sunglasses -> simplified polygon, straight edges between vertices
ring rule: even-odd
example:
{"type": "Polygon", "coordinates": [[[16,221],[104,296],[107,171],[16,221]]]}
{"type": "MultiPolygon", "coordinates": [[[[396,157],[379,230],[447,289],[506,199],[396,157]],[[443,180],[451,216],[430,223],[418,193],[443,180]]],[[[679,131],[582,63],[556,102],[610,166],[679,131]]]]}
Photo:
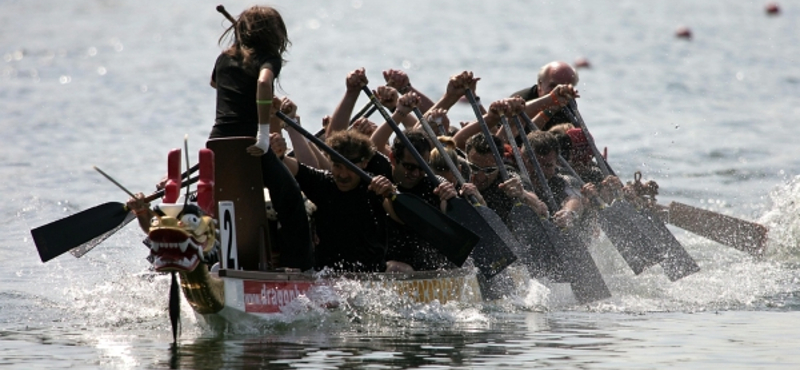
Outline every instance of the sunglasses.
{"type": "Polygon", "coordinates": [[[400,164],[406,171],[411,172],[418,171],[422,171],[422,168],[416,164],[404,162],[401,162],[400,164]]]}
{"type": "Polygon", "coordinates": [[[495,166],[480,167],[470,162],[468,162],[470,169],[474,172],[482,172],[488,175],[490,175],[499,169],[495,166]]]}

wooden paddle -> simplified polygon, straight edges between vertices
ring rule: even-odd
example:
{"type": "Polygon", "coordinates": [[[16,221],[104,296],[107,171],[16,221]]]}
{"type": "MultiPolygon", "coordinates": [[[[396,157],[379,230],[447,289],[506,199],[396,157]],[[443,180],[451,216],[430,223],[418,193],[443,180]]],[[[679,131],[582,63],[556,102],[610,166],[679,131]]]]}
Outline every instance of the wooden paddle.
{"type": "MultiPolygon", "coordinates": [[[[565,229],[559,229],[550,219],[543,219],[542,225],[548,234],[550,242],[549,249],[541,252],[539,258],[557,263],[548,270],[556,278],[560,276],[565,277],[571,284],[572,289],[578,300],[583,302],[608,298],[611,294],[608,289],[598,268],[586,245],[582,242],[577,234],[578,230],[573,228],[565,229]]],[[[529,159],[536,173],[537,179],[543,191],[544,199],[550,209],[555,210],[559,208],[556,202],[547,180],[530,143],[524,134],[524,130],[517,116],[515,120],[529,159]]],[[[522,176],[527,177],[527,171],[519,149],[515,144],[515,139],[509,123],[505,117],[501,115],[501,122],[511,145],[522,176]]]]}
{"type": "MultiPolygon", "coordinates": [[[[107,202],[31,230],[33,238],[42,262],[46,262],[74,248],[93,246],[101,242],[135,218],[125,204],[120,202],[107,202]]],[[[164,190],[162,189],[144,198],[144,202],[150,202],[164,195],[164,190]]],[[[198,176],[182,183],[182,187],[190,185],[198,181],[198,176]]],[[[191,171],[186,171],[187,176],[191,171]]]]}
{"type": "MultiPolygon", "coordinates": [[[[509,227],[523,244],[528,244],[531,249],[529,253],[543,255],[548,259],[550,264],[554,263],[561,266],[554,268],[547,266],[549,272],[563,271],[563,275],[553,274],[556,281],[561,282],[570,282],[576,299],[581,303],[586,303],[611,297],[611,295],[590,255],[591,264],[587,265],[583,263],[578,264],[575,259],[580,257],[575,243],[565,240],[565,236],[548,219],[543,219],[530,207],[517,200],[509,213],[509,227]],[[586,273],[586,277],[593,275],[591,279],[580,279],[581,274],[586,273]],[[549,250],[555,253],[548,256],[549,250]]],[[[507,181],[510,177],[491,133],[473,93],[470,89],[466,89],[465,94],[471,105],[491,150],[503,181],[507,181]]]]}
{"type": "Polygon", "coordinates": [[[673,201],[666,206],[662,205],[655,205],[661,210],[657,214],[662,220],[685,230],[706,238],[750,254],[754,256],[762,256],[765,250],[768,238],[768,228],[763,225],[729,216],[708,210],[673,201]]]}
{"type": "MultiPolygon", "coordinates": [[[[398,217],[408,226],[416,231],[435,248],[457,266],[461,267],[481,238],[470,230],[464,227],[422,199],[414,195],[396,192],[389,198],[398,217]]],[[[363,181],[370,182],[373,177],[334,150],[283,113],[278,111],[277,116],[283,120],[286,124],[294,129],[331,156],[334,160],[346,166],[360,177],[363,181]]]]}
{"type": "MultiPolygon", "coordinates": [[[[666,274],[671,281],[675,281],[700,270],[699,266],[661,221],[647,209],[637,209],[623,198],[619,197],[613,204],[619,203],[624,210],[622,215],[645,234],[651,243],[643,245],[647,248],[643,251],[648,256],[653,256],[655,260],[660,254],[661,258],[660,262],[666,274]]],[[[615,175],[606,161],[597,148],[577,108],[574,98],[563,110],[569,118],[582,130],[604,176],[615,175]]]]}

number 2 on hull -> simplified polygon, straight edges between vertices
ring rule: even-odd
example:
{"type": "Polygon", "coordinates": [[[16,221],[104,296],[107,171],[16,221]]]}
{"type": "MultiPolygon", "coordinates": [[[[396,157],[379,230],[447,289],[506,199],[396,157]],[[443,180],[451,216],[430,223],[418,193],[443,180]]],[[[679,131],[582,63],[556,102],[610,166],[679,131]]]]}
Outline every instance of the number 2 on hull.
{"type": "Polygon", "coordinates": [[[221,243],[221,259],[223,268],[237,270],[239,269],[238,258],[238,254],[236,242],[235,218],[234,203],[230,201],[221,201],[219,204],[219,212],[221,243]]]}

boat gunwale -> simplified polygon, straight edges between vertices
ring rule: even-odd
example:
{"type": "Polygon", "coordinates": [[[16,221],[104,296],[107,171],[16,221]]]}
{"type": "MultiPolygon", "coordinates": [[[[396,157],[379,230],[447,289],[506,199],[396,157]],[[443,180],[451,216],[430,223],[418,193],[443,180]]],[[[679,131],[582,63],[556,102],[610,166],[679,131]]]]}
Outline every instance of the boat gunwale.
{"type": "Polygon", "coordinates": [[[406,281],[433,279],[442,278],[465,277],[475,273],[474,269],[470,268],[460,268],[449,270],[436,270],[405,272],[375,272],[363,273],[345,272],[319,273],[297,272],[273,271],[252,271],[225,269],[220,269],[218,272],[219,277],[248,280],[296,281],[315,281],[321,279],[331,279],[342,278],[363,281],[383,281],[387,280],[406,281]]]}

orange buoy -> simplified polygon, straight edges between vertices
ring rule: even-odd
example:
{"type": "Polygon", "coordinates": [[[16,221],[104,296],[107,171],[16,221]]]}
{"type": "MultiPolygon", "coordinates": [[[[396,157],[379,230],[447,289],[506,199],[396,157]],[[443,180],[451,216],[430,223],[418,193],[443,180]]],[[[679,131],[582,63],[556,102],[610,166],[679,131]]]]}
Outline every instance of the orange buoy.
{"type": "Polygon", "coordinates": [[[778,15],[780,12],[780,8],[778,4],[773,2],[766,4],[765,8],[765,12],[769,15],[771,16],[778,15]]]}
{"type": "Polygon", "coordinates": [[[675,32],[675,36],[679,38],[687,39],[691,39],[692,37],[692,30],[685,26],[680,26],[675,32]]]}
{"type": "Polygon", "coordinates": [[[574,62],[574,66],[577,68],[591,68],[591,65],[587,58],[581,57],[580,57],[574,62]]]}

